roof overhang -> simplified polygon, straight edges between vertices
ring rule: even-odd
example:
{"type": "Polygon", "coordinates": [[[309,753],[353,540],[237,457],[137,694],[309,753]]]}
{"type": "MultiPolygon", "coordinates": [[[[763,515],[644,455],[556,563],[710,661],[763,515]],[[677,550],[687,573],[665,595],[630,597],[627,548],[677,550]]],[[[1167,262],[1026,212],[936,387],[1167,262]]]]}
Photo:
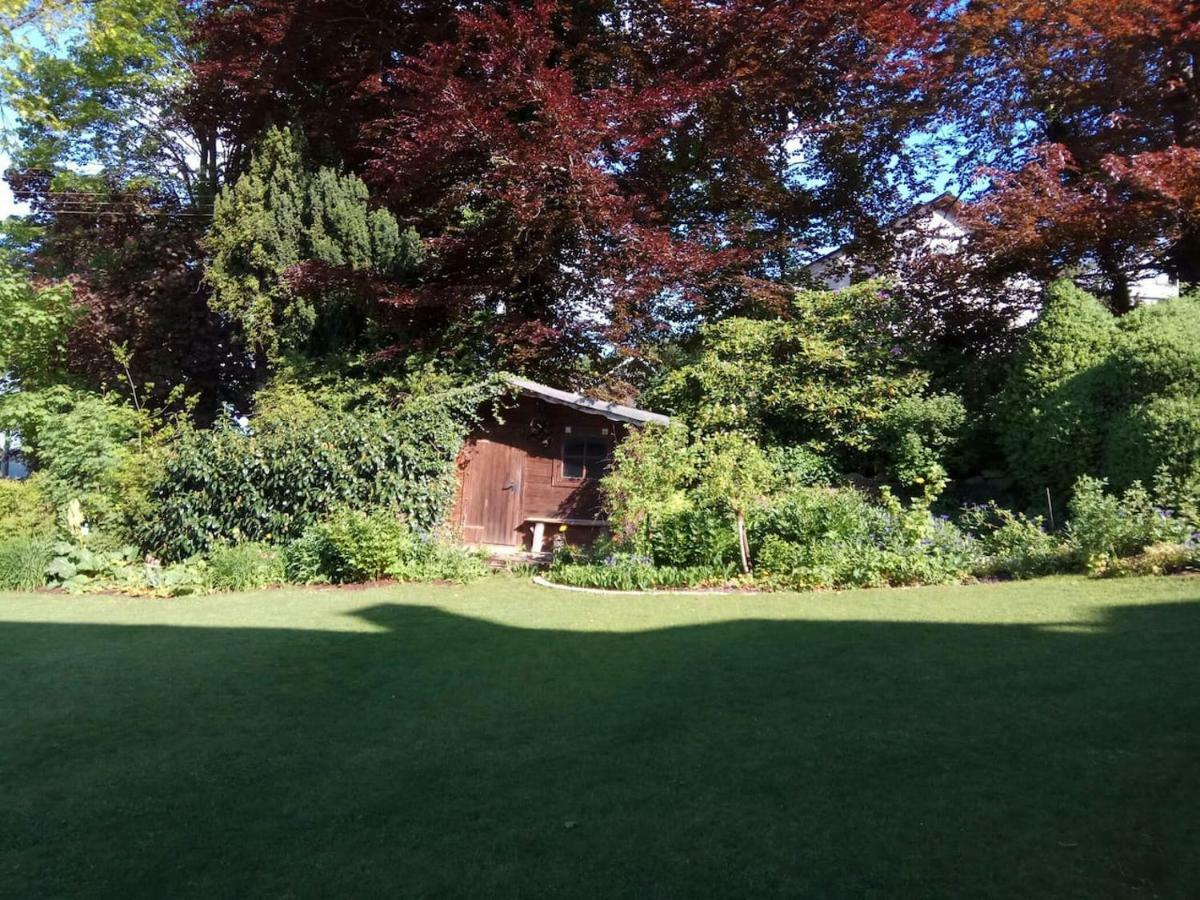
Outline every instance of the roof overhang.
{"type": "Polygon", "coordinates": [[[522,393],[548,402],[569,407],[584,412],[602,416],[610,420],[629,424],[642,425],[651,423],[665,425],[669,424],[670,420],[668,416],[632,407],[587,397],[581,394],[560,390],[517,376],[507,376],[507,381],[522,393]]]}

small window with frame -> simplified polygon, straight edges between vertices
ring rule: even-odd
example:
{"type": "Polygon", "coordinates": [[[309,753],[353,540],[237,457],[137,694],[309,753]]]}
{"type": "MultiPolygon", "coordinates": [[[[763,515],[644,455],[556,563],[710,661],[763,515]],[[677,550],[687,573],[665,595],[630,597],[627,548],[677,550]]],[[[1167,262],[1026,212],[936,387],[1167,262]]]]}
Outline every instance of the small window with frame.
{"type": "Polygon", "coordinates": [[[594,481],[603,477],[607,470],[610,459],[610,443],[607,436],[567,432],[563,437],[560,466],[561,480],[569,482],[594,481]]]}

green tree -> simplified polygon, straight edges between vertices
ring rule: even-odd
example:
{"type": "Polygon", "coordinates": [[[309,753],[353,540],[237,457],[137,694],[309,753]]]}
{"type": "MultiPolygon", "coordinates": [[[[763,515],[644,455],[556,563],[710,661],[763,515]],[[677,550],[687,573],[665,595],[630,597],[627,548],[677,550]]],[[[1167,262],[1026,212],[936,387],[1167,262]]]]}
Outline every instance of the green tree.
{"type": "Polygon", "coordinates": [[[0,263],[0,351],[0,375],[14,380],[24,389],[42,387],[66,378],[66,347],[69,329],[78,316],[70,284],[36,285],[28,274],[0,263]]]}
{"type": "Polygon", "coordinates": [[[697,491],[702,498],[709,498],[717,504],[726,507],[732,513],[743,573],[751,572],[751,560],[746,528],[746,514],[772,492],[775,475],[775,468],[752,437],[739,432],[723,432],[706,436],[697,447],[699,459],[697,491]]]}
{"type": "Polygon", "coordinates": [[[685,510],[690,504],[687,492],[695,477],[696,460],[690,444],[687,426],[676,420],[667,426],[651,424],[630,432],[616,447],[612,466],[601,483],[606,509],[619,537],[638,546],[648,546],[654,523],[664,517],[685,510]]]}
{"type": "Polygon", "coordinates": [[[0,100],[16,113],[18,121],[8,143],[14,167],[54,173],[85,167],[97,169],[101,182],[124,185],[137,181],[194,204],[207,205],[216,189],[223,159],[215,129],[198,117],[182,115],[197,44],[188,37],[197,5],[176,0],[0,0],[0,100]]]}
{"type": "Polygon", "coordinates": [[[996,423],[1012,474],[1032,496],[1048,489],[1056,496],[1065,498],[1080,474],[1094,473],[1108,415],[1096,404],[1094,367],[1108,357],[1120,337],[1114,317],[1092,296],[1066,281],[1059,281],[1049,288],[1042,313],[1017,356],[1000,399],[996,423]]]}
{"type": "Polygon", "coordinates": [[[805,291],[796,295],[788,317],[772,319],[732,318],[704,327],[691,361],[673,370],[648,392],[647,403],[683,415],[702,432],[736,431],[749,434],[769,446],[803,445],[835,460],[843,469],[894,469],[886,438],[889,433],[889,418],[898,404],[926,395],[930,376],[918,367],[903,334],[903,315],[892,296],[880,283],[867,283],[839,291],[805,291]]]}
{"type": "Polygon", "coordinates": [[[359,178],[323,167],[312,174],[305,169],[303,144],[293,131],[270,127],[255,150],[248,170],[217,197],[213,223],[204,243],[210,255],[206,278],[212,290],[211,307],[237,321],[249,343],[273,357],[293,351],[322,353],[352,345],[364,329],[358,283],[348,273],[400,274],[416,265],[421,258],[420,241],[413,229],[402,230],[392,213],[380,208],[370,209],[367,187],[359,178]],[[321,267],[321,277],[303,277],[306,263],[321,267]]]}

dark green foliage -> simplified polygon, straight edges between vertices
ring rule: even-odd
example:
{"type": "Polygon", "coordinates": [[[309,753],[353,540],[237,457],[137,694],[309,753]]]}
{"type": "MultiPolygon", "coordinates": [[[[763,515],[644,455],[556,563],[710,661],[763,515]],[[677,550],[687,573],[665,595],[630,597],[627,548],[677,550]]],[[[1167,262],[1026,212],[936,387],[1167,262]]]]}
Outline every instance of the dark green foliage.
{"type": "Polygon", "coordinates": [[[650,553],[657,564],[676,567],[704,566],[709,567],[722,567],[738,560],[738,547],[732,516],[728,509],[710,503],[692,506],[664,514],[654,522],[650,540],[650,553]]]}
{"type": "Polygon", "coordinates": [[[143,545],[173,560],[204,552],[217,541],[262,541],[281,543],[296,537],[337,508],[395,507],[415,531],[429,532],[444,520],[455,491],[455,462],[464,434],[499,388],[493,381],[469,388],[452,388],[409,397],[394,408],[381,402],[346,408],[315,408],[309,417],[298,419],[271,417],[253,424],[248,433],[230,424],[207,431],[186,431],[176,443],[150,493],[154,502],[140,534],[143,545]]]}
{"type": "Polygon", "coordinates": [[[1192,479],[1200,466],[1200,325],[1200,302],[1194,295],[1141,308],[1117,322],[1093,298],[1064,282],[1052,287],[1043,316],[1034,327],[1014,369],[1002,399],[998,421],[1013,474],[1034,499],[1049,486],[1054,497],[1066,497],[1075,481],[1082,475],[1103,475],[1119,490],[1139,481],[1148,485],[1164,477],[1176,480],[1192,479]]]}
{"type": "Polygon", "coordinates": [[[337,583],[350,583],[377,580],[389,575],[395,568],[414,555],[415,539],[409,527],[395,512],[384,509],[368,512],[344,508],[314,527],[323,547],[319,555],[323,563],[321,573],[329,581],[337,583]]]}
{"type": "Polygon", "coordinates": [[[212,289],[211,307],[234,318],[251,343],[273,355],[292,350],[318,355],[355,345],[366,328],[354,286],[343,279],[324,277],[311,284],[292,276],[296,268],[308,262],[345,273],[397,274],[415,266],[421,257],[420,240],[412,229],[403,230],[388,210],[370,208],[367,187],[359,178],[324,167],[313,173],[306,170],[302,143],[293,132],[270,127],[262,137],[248,171],[218,196],[206,246],[212,257],[205,276],[212,289]]]}
{"type": "Polygon", "coordinates": [[[1094,377],[1088,373],[1107,358],[1118,341],[1118,330],[1112,315],[1094,298],[1065,280],[1050,287],[1043,311],[1016,360],[1002,396],[996,424],[1012,473],[1032,495],[1049,487],[1054,497],[1065,497],[1078,475],[1093,471],[1102,441],[1105,413],[1094,405],[1094,377]]]}
{"type": "Polygon", "coordinates": [[[883,505],[874,504],[856,490],[811,489],[796,491],[757,511],[750,519],[751,542],[757,553],[758,574],[768,585],[798,589],[838,587],[925,584],[962,580],[972,573],[978,562],[978,551],[973,542],[945,520],[930,517],[927,503],[915,502],[907,509],[891,498],[883,505]]]}
{"type": "Polygon", "coordinates": [[[0,537],[0,590],[32,590],[43,587],[47,582],[47,567],[54,555],[53,540],[43,536],[25,534],[0,537]]]}
{"type": "Polygon", "coordinates": [[[1200,475],[1200,394],[1191,393],[1184,395],[1150,397],[1146,402],[1136,403],[1114,417],[1110,425],[1104,449],[1102,470],[1116,488],[1124,488],[1136,482],[1159,485],[1165,475],[1187,478],[1200,475]]]}
{"type": "Polygon", "coordinates": [[[949,394],[904,397],[886,412],[881,430],[881,444],[883,455],[890,459],[889,471],[894,478],[903,483],[911,484],[921,479],[940,482],[947,475],[943,464],[961,438],[966,419],[966,410],[960,398],[949,394]]]}

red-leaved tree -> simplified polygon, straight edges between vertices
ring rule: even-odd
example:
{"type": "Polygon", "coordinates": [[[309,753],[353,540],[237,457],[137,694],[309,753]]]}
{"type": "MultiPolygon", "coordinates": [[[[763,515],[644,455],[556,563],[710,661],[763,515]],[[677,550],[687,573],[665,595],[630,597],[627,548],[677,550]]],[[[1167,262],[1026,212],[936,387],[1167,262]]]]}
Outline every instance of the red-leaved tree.
{"type": "Polygon", "coordinates": [[[1009,0],[970,3],[950,23],[946,53],[954,72],[943,95],[944,107],[986,164],[994,189],[968,214],[981,255],[1005,278],[1015,269],[1043,276],[1077,265],[1100,276],[1109,289],[1115,310],[1130,308],[1130,282],[1148,272],[1166,270],[1189,282],[1200,281],[1200,9],[1187,0],[1009,0]]]}

